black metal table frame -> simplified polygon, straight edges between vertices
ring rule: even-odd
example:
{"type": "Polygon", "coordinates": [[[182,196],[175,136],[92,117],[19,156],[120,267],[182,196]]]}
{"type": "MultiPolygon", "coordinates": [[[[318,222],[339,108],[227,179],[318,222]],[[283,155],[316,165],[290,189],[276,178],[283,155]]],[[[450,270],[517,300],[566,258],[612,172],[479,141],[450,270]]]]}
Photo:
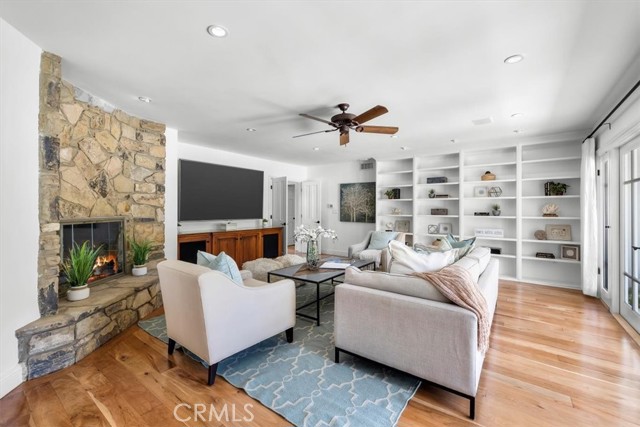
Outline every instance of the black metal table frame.
{"type": "MultiPolygon", "coordinates": [[[[342,283],[343,282],[336,282],[336,279],[344,274],[344,270],[336,270],[337,275],[320,281],[316,280],[311,280],[297,277],[293,275],[283,274],[279,274],[275,272],[267,272],[267,281],[271,283],[271,275],[293,280],[295,282],[302,282],[316,285],[316,299],[299,307],[296,307],[296,315],[312,320],[316,321],[317,325],[320,326],[320,302],[324,299],[329,297],[335,294],[335,291],[329,293],[321,297],[320,296],[320,285],[330,281],[331,285],[342,283]],[[312,305],[316,303],[316,317],[301,312],[299,311],[312,305]]],[[[363,268],[373,266],[375,270],[375,264],[374,260],[360,266],[359,268],[363,268]]]]}

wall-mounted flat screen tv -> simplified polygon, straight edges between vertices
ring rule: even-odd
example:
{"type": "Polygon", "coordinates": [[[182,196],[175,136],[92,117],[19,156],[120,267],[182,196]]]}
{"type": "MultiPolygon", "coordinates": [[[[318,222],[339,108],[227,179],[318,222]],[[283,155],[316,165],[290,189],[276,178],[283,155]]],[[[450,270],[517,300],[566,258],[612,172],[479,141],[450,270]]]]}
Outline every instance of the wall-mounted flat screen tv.
{"type": "Polygon", "coordinates": [[[179,164],[179,221],[202,220],[218,220],[259,219],[263,217],[263,202],[264,172],[260,171],[220,165],[180,159],[179,164]]]}

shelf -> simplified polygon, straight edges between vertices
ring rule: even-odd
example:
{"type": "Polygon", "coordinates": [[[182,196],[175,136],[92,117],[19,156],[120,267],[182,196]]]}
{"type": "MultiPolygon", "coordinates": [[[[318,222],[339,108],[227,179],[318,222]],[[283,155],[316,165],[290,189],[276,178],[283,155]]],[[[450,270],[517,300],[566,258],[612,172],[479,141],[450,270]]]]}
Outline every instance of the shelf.
{"type": "Polygon", "coordinates": [[[418,183],[417,186],[427,186],[444,185],[456,185],[460,183],[458,182],[447,182],[443,183],[418,183]]]}
{"type": "MultiPolygon", "coordinates": [[[[438,233],[432,234],[427,233],[425,234],[421,234],[421,236],[431,237],[442,236],[448,236],[448,234],[442,234],[438,233]]],[[[454,238],[458,239],[459,237],[459,235],[453,235],[454,238]]]]}
{"type": "Polygon", "coordinates": [[[476,240],[480,240],[497,241],[503,241],[514,242],[517,240],[514,238],[507,238],[491,237],[471,236],[465,238],[467,239],[475,237],[476,237],[476,240]]]}
{"type": "Polygon", "coordinates": [[[553,162],[568,161],[577,160],[581,160],[581,156],[570,156],[572,157],[551,158],[546,159],[524,160],[523,159],[522,164],[529,164],[540,163],[553,162]]]}
{"type": "Polygon", "coordinates": [[[551,244],[572,245],[579,245],[582,244],[578,241],[570,241],[548,240],[526,239],[522,239],[523,244],[524,243],[532,243],[551,244]]]}
{"type": "Polygon", "coordinates": [[[442,170],[459,169],[459,165],[454,165],[456,166],[447,166],[435,167],[421,168],[417,169],[417,172],[439,171],[442,170]]]}
{"type": "Polygon", "coordinates": [[[529,220],[579,220],[582,218],[578,217],[540,217],[523,216],[522,219],[529,220]]]}
{"type": "Polygon", "coordinates": [[[580,179],[580,176],[577,176],[573,175],[571,176],[550,177],[538,178],[523,178],[522,181],[552,181],[563,180],[576,179],[580,179]]]}
{"type": "Polygon", "coordinates": [[[423,214],[419,214],[416,216],[423,217],[444,217],[457,218],[460,216],[458,215],[441,215],[423,214]]]}
{"type": "Polygon", "coordinates": [[[501,258],[510,259],[515,259],[516,257],[515,255],[507,254],[491,254],[491,257],[501,258]]]}
{"type": "Polygon", "coordinates": [[[414,215],[410,214],[379,214],[379,216],[390,217],[411,217],[414,215]]]}
{"type": "Polygon", "coordinates": [[[478,215],[471,215],[465,214],[464,217],[467,218],[480,218],[484,219],[488,218],[497,219],[516,219],[516,216],[501,216],[503,215],[498,216],[488,215],[490,216],[482,215],[484,216],[478,215]]]}
{"type": "Polygon", "coordinates": [[[482,184],[489,185],[492,183],[503,183],[514,182],[517,180],[514,178],[512,179],[500,179],[485,181],[480,180],[478,181],[464,181],[465,184],[482,184]]]}
{"type": "Polygon", "coordinates": [[[423,197],[415,199],[418,201],[433,201],[438,200],[443,201],[441,200],[450,201],[458,201],[459,199],[458,197],[444,198],[421,198],[423,197]]]}
{"type": "Polygon", "coordinates": [[[563,196],[523,196],[522,199],[557,199],[576,198],[580,198],[580,195],[565,195],[563,196]]]}
{"type": "Polygon", "coordinates": [[[399,171],[381,172],[378,173],[378,175],[389,175],[402,174],[406,174],[413,173],[413,170],[401,170],[399,171]]]}
{"type": "Polygon", "coordinates": [[[476,200],[474,199],[483,200],[501,199],[504,200],[514,200],[517,198],[514,196],[508,196],[488,197],[477,197],[471,196],[464,199],[469,200],[476,200]]]}
{"type": "Polygon", "coordinates": [[[413,201],[413,199],[412,198],[404,199],[395,199],[381,198],[377,200],[380,201],[398,201],[402,202],[413,201]]]}
{"type": "Polygon", "coordinates": [[[540,258],[533,256],[522,256],[521,258],[524,260],[530,260],[548,262],[562,263],[575,264],[580,264],[580,261],[570,260],[560,259],[540,258]]]}
{"type": "Polygon", "coordinates": [[[478,164],[474,164],[464,165],[465,168],[483,168],[499,166],[503,166],[516,165],[516,161],[511,161],[513,162],[500,162],[494,163],[478,164]]]}
{"type": "Polygon", "coordinates": [[[413,186],[412,184],[399,184],[395,185],[379,185],[378,188],[409,188],[413,186]]]}

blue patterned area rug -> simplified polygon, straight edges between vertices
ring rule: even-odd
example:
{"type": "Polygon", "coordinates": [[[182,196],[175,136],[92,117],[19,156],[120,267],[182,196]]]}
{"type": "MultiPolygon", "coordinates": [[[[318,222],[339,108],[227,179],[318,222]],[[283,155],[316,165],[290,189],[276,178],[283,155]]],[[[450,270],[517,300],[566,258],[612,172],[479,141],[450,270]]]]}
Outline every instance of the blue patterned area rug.
{"type": "MultiPolygon", "coordinates": [[[[420,384],[418,380],[398,371],[341,353],[341,364],[334,363],[333,319],[334,313],[333,296],[323,300],[321,306],[321,325],[299,317],[294,331],[294,342],[289,345],[284,338],[284,333],[266,340],[219,363],[218,373],[234,386],[244,389],[247,393],[297,426],[326,426],[375,427],[394,426],[420,384]]],[[[159,316],[148,320],[140,321],[139,326],[153,336],[167,343],[165,317],[159,316]]],[[[297,290],[299,306],[315,294],[315,285],[306,285],[297,290]]],[[[326,284],[322,292],[330,292],[331,288],[326,284]]],[[[311,306],[310,314],[315,315],[315,306],[311,306]]]]}

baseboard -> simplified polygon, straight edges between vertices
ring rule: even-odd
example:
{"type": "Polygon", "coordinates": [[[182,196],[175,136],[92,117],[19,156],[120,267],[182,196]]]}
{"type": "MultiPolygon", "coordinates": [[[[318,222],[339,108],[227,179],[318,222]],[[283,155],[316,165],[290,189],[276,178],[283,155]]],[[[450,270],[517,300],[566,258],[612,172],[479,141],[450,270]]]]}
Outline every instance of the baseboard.
{"type": "Polygon", "coordinates": [[[4,397],[7,394],[23,382],[22,369],[21,365],[17,364],[14,367],[0,374],[0,398],[4,397]]]}
{"type": "Polygon", "coordinates": [[[329,251],[323,251],[322,254],[324,255],[335,256],[346,257],[348,256],[348,252],[346,251],[340,251],[333,250],[329,251]]]}

